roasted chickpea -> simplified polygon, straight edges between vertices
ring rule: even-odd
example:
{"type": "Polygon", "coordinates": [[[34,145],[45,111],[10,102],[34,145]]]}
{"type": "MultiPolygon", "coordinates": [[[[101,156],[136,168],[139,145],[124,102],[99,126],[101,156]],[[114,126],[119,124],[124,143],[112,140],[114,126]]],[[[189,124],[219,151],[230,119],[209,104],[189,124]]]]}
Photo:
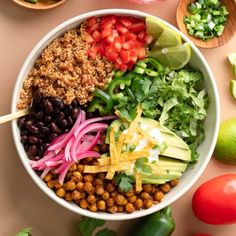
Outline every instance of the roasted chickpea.
{"type": "Polygon", "coordinates": [[[55,181],[54,180],[50,180],[52,181],[47,182],[47,186],[51,189],[53,189],[55,185],[55,181]]]}
{"type": "Polygon", "coordinates": [[[72,176],[72,172],[67,172],[66,177],[67,180],[70,180],[72,176]]]}
{"type": "Polygon", "coordinates": [[[72,195],[72,199],[76,201],[80,200],[81,198],[81,193],[79,191],[75,190],[74,190],[71,195],[72,195]]]}
{"type": "Polygon", "coordinates": [[[117,205],[121,205],[122,206],[127,204],[127,200],[123,195],[119,194],[115,197],[115,201],[117,205]]]}
{"type": "Polygon", "coordinates": [[[138,196],[134,195],[128,198],[128,202],[134,203],[137,199],[137,197],[138,196]]]}
{"type": "Polygon", "coordinates": [[[76,164],[75,163],[71,165],[69,169],[69,172],[72,172],[76,170],[77,168],[76,164]]]}
{"type": "Polygon", "coordinates": [[[94,178],[93,185],[97,186],[98,185],[104,186],[103,185],[103,180],[102,180],[98,178],[96,178],[95,180],[94,178]]]}
{"type": "Polygon", "coordinates": [[[100,148],[102,153],[104,153],[108,151],[108,145],[104,143],[105,144],[102,144],[101,148],[100,148]]]}
{"type": "Polygon", "coordinates": [[[102,193],[102,198],[103,200],[107,200],[110,196],[110,194],[106,191],[104,191],[103,195],[102,193]]]}
{"type": "Polygon", "coordinates": [[[115,199],[115,198],[118,194],[118,192],[116,190],[110,193],[110,195],[111,197],[115,199]]]}
{"type": "Polygon", "coordinates": [[[82,191],[84,186],[84,183],[82,182],[78,182],[76,185],[76,189],[80,191],[82,191]]]}
{"type": "Polygon", "coordinates": [[[172,180],[168,183],[172,186],[170,187],[175,187],[177,185],[179,181],[178,179],[173,179],[175,180],[172,180]]]}
{"type": "Polygon", "coordinates": [[[71,180],[67,182],[64,184],[65,191],[66,190],[70,190],[71,191],[75,190],[76,186],[75,182],[71,180]]]}
{"type": "Polygon", "coordinates": [[[85,172],[84,171],[84,165],[80,164],[77,165],[77,170],[81,173],[85,172]]]}
{"type": "Polygon", "coordinates": [[[89,210],[93,212],[96,212],[97,211],[97,207],[96,204],[92,204],[89,206],[89,210]]]}
{"type": "Polygon", "coordinates": [[[77,182],[82,181],[83,178],[81,173],[79,171],[75,171],[72,173],[72,177],[71,177],[73,181],[77,182]]]}
{"type": "Polygon", "coordinates": [[[143,200],[141,199],[137,199],[134,203],[135,208],[138,210],[142,208],[143,206],[143,200]]]}
{"type": "Polygon", "coordinates": [[[124,212],[124,206],[118,206],[117,212],[122,213],[120,212],[124,212]]]}
{"type": "Polygon", "coordinates": [[[107,208],[108,212],[112,213],[113,214],[117,212],[118,211],[118,207],[116,206],[112,206],[107,208]]]}
{"type": "Polygon", "coordinates": [[[125,209],[127,213],[131,213],[135,211],[135,209],[132,203],[128,203],[125,205],[125,209]]]}
{"type": "Polygon", "coordinates": [[[91,174],[87,174],[86,176],[85,174],[83,178],[84,182],[88,182],[92,183],[93,181],[93,176],[91,174]]]}
{"type": "Polygon", "coordinates": [[[83,186],[84,191],[88,193],[88,194],[92,194],[94,190],[94,188],[91,182],[85,182],[84,187],[83,186]]]}
{"type": "Polygon", "coordinates": [[[99,185],[101,186],[96,186],[95,189],[95,193],[98,195],[102,195],[104,193],[104,189],[103,186],[99,185]]]}
{"type": "Polygon", "coordinates": [[[144,200],[150,199],[150,195],[146,192],[141,192],[140,197],[143,201],[144,200]]]}
{"type": "Polygon", "coordinates": [[[113,206],[114,204],[114,199],[112,198],[108,198],[106,201],[106,205],[109,207],[113,206]]]}
{"type": "Polygon", "coordinates": [[[72,194],[69,192],[68,191],[65,195],[65,200],[68,201],[72,201],[73,199],[72,198],[72,194]]]}
{"type": "Polygon", "coordinates": [[[162,184],[160,187],[160,190],[164,193],[166,193],[170,191],[171,187],[168,183],[164,183],[166,184],[162,184]]]}
{"type": "Polygon", "coordinates": [[[129,190],[131,191],[125,193],[126,197],[130,197],[134,196],[134,189],[129,190]]]}
{"type": "Polygon", "coordinates": [[[97,174],[97,178],[101,179],[102,180],[106,179],[105,178],[105,173],[102,172],[97,174]]]}
{"type": "Polygon", "coordinates": [[[143,191],[148,193],[151,194],[152,192],[152,185],[150,184],[144,184],[142,187],[143,191]]]}
{"type": "Polygon", "coordinates": [[[105,211],[106,207],[106,204],[104,200],[99,200],[97,203],[97,208],[102,211],[105,211]]]}
{"type": "Polygon", "coordinates": [[[106,186],[106,190],[109,192],[113,192],[115,190],[115,186],[111,183],[107,183],[106,186]]]}
{"type": "Polygon", "coordinates": [[[79,204],[81,208],[86,209],[87,209],[89,205],[86,199],[82,199],[79,204]]]}
{"type": "Polygon", "coordinates": [[[87,198],[87,200],[90,204],[94,204],[96,201],[97,200],[95,196],[94,195],[89,195],[87,198]]]}
{"type": "Polygon", "coordinates": [[[158,202],[160,202],[164,197],[164,196],[163,192],[159,191],[156,191],[154,194],[154,200],[158,202]]]}
{"type": "Polygon", "coordinates": [[[153,203],[154,202],[150,199],[146,199],[148,200],[144,200],[144,208],[148,209],[148,208],[152,207],[153,203]]]}
{"type": "Polygon", "coordinates": [[[53,174],[49,173],[44,177],[44,181],[47,182],[51,181],[52,179],[52,175],[53,174]]]}
{"type": "Polygon", "coordinates": [[[56,180],[55,183],[54,187],[57,189],[58,189],[62,187],[62,184],[58,182],[60,181],[56,180]]]}
{"type": "Polygon", "coordinates": [[[59,188],[56,192],[56,195],[61,198],[64,198],[65,194],[65,190],[63,188],[59,188]]]}

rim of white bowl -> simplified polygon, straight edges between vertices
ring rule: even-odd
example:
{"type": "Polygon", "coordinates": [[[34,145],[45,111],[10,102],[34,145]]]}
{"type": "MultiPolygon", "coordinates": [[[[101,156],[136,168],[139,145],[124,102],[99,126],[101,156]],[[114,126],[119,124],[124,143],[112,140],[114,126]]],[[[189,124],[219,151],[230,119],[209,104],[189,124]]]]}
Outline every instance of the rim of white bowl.
{"type": "Polygon", "coordinates": [[[19,132],[16,120],[12,121],[12,129],[13,137],[18,154],[24,166],[28,173],[37,185],[43,192],[60,205],[74,212],[88,217],[109,220],[125,220],[138,218],[160,210],[175,201],[191,188],[205,169],[212,155],[216,143],[220,120],[220,106],[219,97],[213,75],[205,59],[197,47],[181,32],[175,27],[166,21],[155,16],[141,11],[125,9],[105,9],[103,10],[92,11],[74,17],[62,23],[53,29],[40,40],[32,50],[26,59],[18,75],[13,92],[11,108],[11,112],[15,112],[18,98],[18,95],[21,83],[25,78],[23,77],[28,64],[29,64],[34,56],[45,43],[54,36],[57,32],[68,28],[71,24],[82,21],[90,17],[113,14],[124,15],[128,15],[145,18],[147,16],[152,16],[163,22],[171,28],[178,32],[184,40],[190,44],[192,49],[197,55],[203,63],[211,81],[216,105],[216,119],[213,137],[211,144],[208,150],[208,154],[204,160],[196,175],[189,181],[187,185],[170,199],[157,204],[148,209],[136,211],[130,214],[124,213],[116,213],[114,214],[98,212],[91,212],[81,208],[77,205],[68,202],[56,196],[56,194],[50,189],[45,184],[29,165],[27,156],[19,139],[19,132]]]}

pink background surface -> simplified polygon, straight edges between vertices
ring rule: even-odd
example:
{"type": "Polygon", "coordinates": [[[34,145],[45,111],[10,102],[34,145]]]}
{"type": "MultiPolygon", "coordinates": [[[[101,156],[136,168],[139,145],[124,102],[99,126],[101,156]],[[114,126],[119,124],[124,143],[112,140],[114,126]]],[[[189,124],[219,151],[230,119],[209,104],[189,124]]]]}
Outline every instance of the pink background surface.
{"type": "MultiPolygon", "coordinates": [[[[9,0],[0,0],[0,83],[0,115],[6,114],[10,112],[11,97],[16,77],[26,57],[33,47],[46,33],[59,24],[72,17],[88,11],[109,8],[124,8],[141,10],[160,17],[166,20],[176,26],[175,15],[177,0],[168,0],[164,3],[145,5],[132,4],[125,0],[70,0],[62,6],[53,10],[39,12],[25,9],[15,5],[9,0]]],[[[18,157],[13,141],[11,132],[10,123],[0,125],[0,158],[1,162],[0,169],[0,236],[11,236],[21,229],[28,226],[33,227],[33,236],[74,236],[72,227],[74,222],[81,217],[67,210],[55,203],[40,190],[33,182],[25,171],[18,157]]],[[[214,226],[205,224],[196,219],[191,210],[191,198],[194,191],[201,183],[212,177],[226,173],[231,173],[235,172],[236,168],[220,164],[212,158],[209,164],[201,177],[193,187],[180,199],[173,204],[173,213],[176,224],[176,229],[173,236],[189,236],[193,233],[210,233],[214,236],[236,236],[236,225],[218,226],[214,226]]],[[[212,70],[216,80],[220,96],[221,108],[221,121],[232,117],[236,117],[236,102],[231,97],[229,93],[229,80],[233,77],[226,57],[229,52],[236,52],[236,35],[230,42],[220,48],[208,50],[201,50],[212,70]]],[[[126,229],[132,225],[134,220],[129,221],[115,222],[107,222],[106,225],[116,230],[119,236],[125,235],[126,229]]]]}

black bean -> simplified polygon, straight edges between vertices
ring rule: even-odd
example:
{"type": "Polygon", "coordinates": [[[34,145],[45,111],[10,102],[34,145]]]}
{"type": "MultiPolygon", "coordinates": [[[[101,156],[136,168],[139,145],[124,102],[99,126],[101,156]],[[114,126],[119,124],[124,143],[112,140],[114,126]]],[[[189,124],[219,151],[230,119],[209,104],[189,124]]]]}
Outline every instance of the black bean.
{"type": "Polygon", "coordinates": [[[28,125],[27,127],[30,132],[35,134],[39,133],[39,129],[34,125],[28,125]]]}
{"type": "Polygon", "coordinates": [[[29,142],[33,144],[39,143],[38,142],[38,138],[34,136],[30,135],[29,138],[29,142]]]}
{"type": "Polygon", "coordinates": [[[33,125],[34,123],[32,119],[28,119],[26,122],[26,127],[33,125]]]}
{"type": "Polygon", "coordinates": [[[20,131],[20,136],[27,135],[29,134],[29,131],[26,129],[24,129],[20,131]]]}
{"type": "Polygon", "coordinates": [[[58,135],[55,133],[51,133],[50,135],[49,133],[49,139],[51,143],[58,135]]]}
{"type": "Polygon", "coordinates": [[[69,129],[65,129],[64,132],[64,133],[68,133],[69,131],[69,129]]]}
{"type": "Polygon", "coordinates": [[[50,133],[50,129],[48,127],[44,126],[40,129],[40,133],[41,132],[44,134],[49,134],[50,133]]]}
{"type": "Polygon", "coordinates": [[[73,119],[72,119],[70,115],[67,119],[68,125],[69,126],[71,127],[74,123],[73,119]]]}
{"type": "Polygon", "coordinates": [[[44,123],[40,121],[37,123],[37,126],[41,132],[42,127],[44,127],[44,123]]]}
{"type": "Polygon", "coordinates": [[[45,112],[48,114],[52,113],[54,110],[53,105],[49,100],[45,100],[44,103],[45,112]]]}
{"type": "Polygon", "coordinates": [[[61,99],[57,98],[53,98],[52,100],[53,104],[61,110],[63,109],[64,105],[61,99]]]}
{"type": "Polygon", "coordinates": [[[47,149],[50,145],[50,143],[46,143],[44,144],[43,145],[44,149],[47,150],[47,149]]]}
{"type": "MultiPolygon", "coordinates": [[[[29,158],[32,160],[37,161],[42,158],[38,156],[34,156],[29,158]]],[[[36,172],[38,171],[36,170],[35,170],[36,172]]],[[[41,171],[40,172],[41,174],[41,171]]]]}
{"type": "Polygon", "coordinates": [[[43,146],[39,146],[38,149],[38,154],[39,156],[43,156],[44,152],[44,150],[43,146]]]}
{"type": "Polygon", "coordinates": [[[38,139],[38,144],[42,145],[44,142],[42,138],[44,137],[38,139]]]}
{"type": "Polygon", "coordinates": [[[73,100],[71,104],[73,108],[74,107],[78,107],[78,102],[75,100],[73,100]]]}
{"type": "Polygon", "coordinates": [[[28,155],[33,156],[35,156],[37,154],[38,150],[37,146],[35,145],[33,145],[29,147],[28,155]]]}
{"type": "Polygon", "coordinates": [[[59,122],[61,123],[59,123],[62,128],[66,128],[68,125],[68,123],[66,119],[64,119],[59,122]]]}
{"type": "Polygon", "coordinates": [[[38,111],[36,115],[39,120],[43,120],[42,119],[44,116],[44,112],[43,111],[39,111],[39,113],[38,111]]]}
{"type": "Polygon", "coordinates": [[[22,137],[21,135],[21,143],[25,144],[26,143],[28,142],[28,136],[27,135],[23,135],[22,137]]]}
{"type": "Polygon", "coordinates": [[[65,116],[65,115],[62,111],[58,111],[60,112],[56,115],[56,119],[59,123],[65,116]]]}
{"type": "Polygon", "coordinates": [[[74,121],[77,117],[79,113],[79,108],[73,108],[72,113],[71,117],[72,115],[72,119],[74,119],[74,121]]]}
{"type": "Polygon", "coordinates": [[[44,121],[47,123],[49,123],[53,120],[52,117],[53,116],[48,115],[44,117],[44,121]]]}
{"type": "Polygon", "coordinates": [[[65,114],[69,115],[70,114],[72,110],[72,106],[70,105],[64,105],[64,109],[63,109],[65,114]]]}
{"type": "Polygon", "coordinates": [[[61,132],[61,131],[58,127],[55,122],[52,122],[50,125],[50,127],[51,131],[57,134],[60,134],[61,132]]]}
{"type": "Polygon", "coordinates": [[[18,119],[17,124],[19,128],[21,128],[25,125],[26,119],[25,117],[22,117],[18,119]]]}

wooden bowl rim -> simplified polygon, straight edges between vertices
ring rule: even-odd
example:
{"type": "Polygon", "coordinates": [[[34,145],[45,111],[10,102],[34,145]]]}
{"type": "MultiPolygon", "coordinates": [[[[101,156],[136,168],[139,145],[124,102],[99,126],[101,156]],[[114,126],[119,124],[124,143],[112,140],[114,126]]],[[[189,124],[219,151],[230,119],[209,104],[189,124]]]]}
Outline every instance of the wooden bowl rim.
{"type": "Polygon", "coordinates": [[[35,4],[30,3],[26,2],[23,1],[25,0],[12,0],[14,3],[18,5],[29,9],[38,10],[48,10],[59,6],[66,2],[68,0],[61,0],[57,2],[50,4],[45,4],[45,5],[43,4],[39,6],[38,5],[37,3],[35,4]]]}
{"type": "MultiPolygon", "coordinates": [[[[227,37],[224,36],[225,30],[223,33],[220,37],[215,37],[207,41],[206,42],[200,39],[193,36],[189,35],[185,25],[184,23],[179,21],[179,15],[181,11],[181,7],[179,6],[182,6],[184,1],[180,0],[179,0],[177,5],[176,12],[176,19],[179,30],[185,34],[197,47],[202,48],[208,49],[212,48],[216,48],[221,46],[225,44],[232,39],[236,32],[236,30],[235,30],[227,37]],[[218,42],[214,44],[213,42],[218,42]]],[[[236,29],[236,19],[234,16],[233,18],[231,13],[231,19],[233,19],[235,21],[234,25],[236,29]]],[[[236,11],[236,0],[235,1],[235,13],[236,11]]],[[[193,2],[196,0],[191,0],[188,2],[193,2]]],[[[188,15],[189,14],[187,10],[186,11],[186,15],[188,15]]],[[[227,21],[226,23],[226,28],[227,26],[227,21]]]]}

